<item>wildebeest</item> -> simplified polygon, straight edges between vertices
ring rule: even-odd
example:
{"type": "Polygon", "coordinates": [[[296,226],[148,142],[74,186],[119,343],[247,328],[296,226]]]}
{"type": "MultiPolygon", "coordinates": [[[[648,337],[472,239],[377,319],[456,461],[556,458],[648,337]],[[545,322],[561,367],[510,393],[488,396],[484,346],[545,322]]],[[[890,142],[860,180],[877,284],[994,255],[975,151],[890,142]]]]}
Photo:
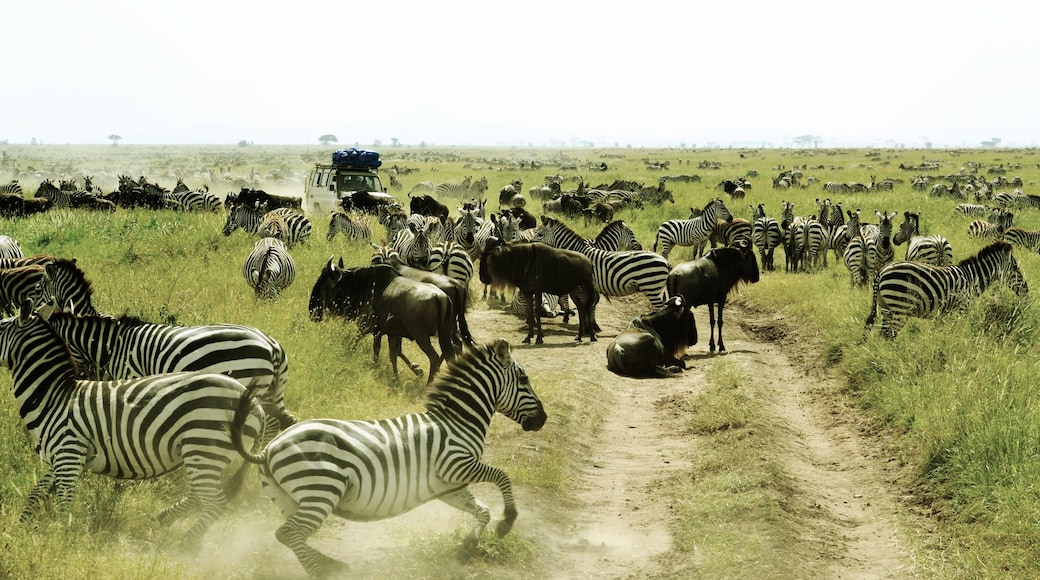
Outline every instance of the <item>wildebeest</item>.
{"type": "Polygon", "coordinates": [[[422,195],[413,197],[409,194],[410,201],[409,206],[410,213],[413,215],[421,215],[435,217],[439,218],[443,222],[448,218],[450,213],[446,205],[429,195],[422,195]]]}
{"type": "Polygon", "coordinates": [[[541,243],[523,242],[504,243],[500,239],[493,237],[488,240],[480,259],[479,274],[481,282],[498,287],[510,286],[527,295],[527,315],[528,333],[523,342],[528,344],[537,331],[536,343],[540,344],[544,341],[540,317],[534,315],[534,305],[540,303],[541,292],[559,295],[569,294],[578,312],[579,328],[576,341],[580,342],[583,336],[588,335],[591,341],[597,341],[594,328],[594,308],[599,298],[593,284],[593,265],[589,258],[577,252],[554,248],[541,243]]]}
{"type": "Polygon", "coordinates": [[[428,382],[432,380],[443,359],[454,359],[455,352],[452,340],[455,326],[453,305],[450,298],[435,286],[402,276],[390,266],[383,264],[345,269],[341,257],[338,268],[330,258],[312,289],[309,305],[310,318],[316,322],[321,321],[326,312],[356,321],[361,332],[373,334],[373,360],[377,362],[383,334],[388,337],[390,359],[395,379],[398,375],[397,358],[401,358],[418,377],[423,372],[402,353],[402,338],[412,339],[427,356],[430,362],[428,382]],[[437,335],[442,354],[438,354],[431,343],[430,336],[437,335]]]}
{"type": "Polygon", "coordinates": [[[301,211],[302,199],[298,197],[269,194],[265,191],[243,187],[238,194],[228,193],[225,198],[225,207],[229,207],[231,204],[244,205],[251,207],[258,204],[265,204],[269,210],[274,210],[280,208],[286,208],[301,211]]]}
{"type": "Polygon", "coordinates": [[[363,213],[373,215],[379,215],[379,208],[400,203],[397,199],[383,192],[370,192],[363,190],[357,191],[343,194],[341,201],[341,206],[344,211],[349,212],[353,210],[363,213]]]}
{"type": "Polygon", "coordinates": [[[671,376],[686,368],[682,357],[687,347],[697,343],[697,332],[693,312],[687,308],[682,295],[672,297],[653,312],[634,318],[627,329],[621,332],[608,347],[606,352],[608,369],[616,374],[636,377],[659,376],[671,376]]]}
{"type": "Polygon", "coordinates": [[[710,251],[703,257],[677,265],[670,271],[666,284],[667,294],[671,297],[682,295],[689,309],[701,305],[708,305],[710,328],[709,352],[715,352],[715,341],[714,330],[716,325],[715,314],[711,307],[717,304],[718,324],[718,352],[725,352],[722,334],[723,322],[723,310],[729,293],[741,283],[757,283],[759,279],[759,267],[751,243],[745,239],[740,239],[732,246],[717,248],[710,251]]]}

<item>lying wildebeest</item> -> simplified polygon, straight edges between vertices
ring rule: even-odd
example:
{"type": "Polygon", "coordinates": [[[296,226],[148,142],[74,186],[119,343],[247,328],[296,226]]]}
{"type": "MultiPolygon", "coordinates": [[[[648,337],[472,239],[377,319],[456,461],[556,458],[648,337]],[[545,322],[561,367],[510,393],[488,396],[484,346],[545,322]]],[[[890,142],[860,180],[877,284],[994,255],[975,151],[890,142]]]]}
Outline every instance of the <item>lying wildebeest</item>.
{"type": "Polygon", "coordinates": [[[429,195],[422,195],[413,197],[409,193],[410,203],[410,213],[413,215],[421,215],[435,217],[439,218],[443,222],[448,218],[450,213],[446,205],[429,195]]]}
{"type": "Polygon", "coordinates": [[[265,191],[243,187],[238,194],[228,193],[224,200],[225,207],[230,207],[231,204],[251,206],[258,204],[266,204],[269,210],[274,210],[280,208],[286,208],[300,211],[302,204],[302,198],[270,194],[265,191]]]}
{"type": "Polygon", "coordinates": [[[759,267],[751,243],[742,237],[734,245],[711,250],[704,256],[698,259],[682,263],[674,267],[667,278],[666,287],[668,296],[682,295],[689,309],[704,304],[708,305],[710,328],[709,352],[715,352],[715,342],[714,331],[716,323],[715,314],[711,307],[717,304],[718,324],[718,352],[725,351],[722,334],[723,322],[723,310],[728,294],[741,283],[757,283],[759,279],[759,267]]]}
{"type": "Polygon", "coordinates": [[[326,312],[356,321],[361,332],[373,334],[373,360],[378,361],[382,334],[388,337],[390,359],[395,379],[398,375],[397,358],[401,358],[418,377],[423,372],[402,353],[402,338],[413,339],[430,360],[428,382],[432,380],[442,361],[454,357],[453,339],[455,318],[451,299],[435,286],[402,276],[390,266],[383,264],[345,269],[341,257],[338,268],[330,258],[313,287],[308,308],[312,320],[320,322],[326,312]],[[443,354],[437,354],[429,338],[435,334],[443,354]]]}
{"type": "Polygon", "coordinates": [[[607,368],[616,374],[636,377],[669,376],[679,373],[686,367],[682,357],[687,347],[697,343],[697,332],[693,312],[686,307],[684,298],[680,295],[669,299],[654,312],[634,318],[627,329],[621,332],[607,348],[607,368]]]}
{"type": "Polygon", "coordinates": [[[591,341],[597,341],[593,325],[595,305],[599,297],[593,285],[593,267],[589,258],[577,252],[554,248],[541,243],[523,242],[505,243],[495,237],[490,237],[480,258],[479,275],[481,282],[500,288],[510,286],[527,295],[527,315],[528,333],[523,342],[528,344],[537,331],[536,343],[541,344],[543,340],[541,318],[534,313],[534,305],[539,303],[542,291],[558,295],[569,294],[578,312],[579,328],[576,341],[580,342],[583,336],[588,335],[591,341]]]}

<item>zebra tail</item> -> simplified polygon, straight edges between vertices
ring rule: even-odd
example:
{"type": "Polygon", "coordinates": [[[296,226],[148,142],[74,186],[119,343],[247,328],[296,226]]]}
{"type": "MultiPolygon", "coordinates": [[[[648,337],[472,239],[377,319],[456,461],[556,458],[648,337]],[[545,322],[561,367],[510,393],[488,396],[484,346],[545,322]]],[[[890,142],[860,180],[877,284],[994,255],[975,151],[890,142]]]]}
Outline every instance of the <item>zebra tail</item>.
{"type": "Polygon", "coordinates": [[[873,277],[872,288],[872,300],[870,310],[866,320],[864,329],[865,333],[869,333],[872,327],[875,322],[877,310],[877,300],[879,292],[880,280],[880,271],[873,277]]]}
{"type": "MultiPolygon", "coordinates": [[[[246,448],[242,437],[245,424],[255,404],[253,393],[260,387],[255,384],[248,387],[238,403],[231,425],[231,438],[236,450],[247,463],[260,464],[264,462],[264,457],[262,453],[255,453],[251,450],[246,448]]],[[[268,441],[267,424],[266,419],[262,417],[261,424],[261,431],[254,441],[259,442],[268,441]]],[[[232,485],[233,480],[240,476],[237,472],[227,484],[232,485]]],[[[246,465],[238,471],[244,471],[246,465]]]]}
{"type": "Polygon", "coordinates": [[[655,235],[655,238],[653,246],[653,250],[656,254],[657,251],[660,234],[660,228],[658,228],[658,230],[655,235]]]}

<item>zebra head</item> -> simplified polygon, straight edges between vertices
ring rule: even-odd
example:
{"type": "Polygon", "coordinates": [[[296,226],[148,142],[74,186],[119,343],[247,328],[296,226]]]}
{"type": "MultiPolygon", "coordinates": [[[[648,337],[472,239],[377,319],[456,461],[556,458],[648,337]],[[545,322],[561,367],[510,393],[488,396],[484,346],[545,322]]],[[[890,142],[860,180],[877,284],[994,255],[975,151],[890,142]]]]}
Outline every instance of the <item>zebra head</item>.
{"type": "Polygon", "coordinates": [[[1006,286],[1020,296],[1028,295],[1028,285],[1012,252],[1012,247],[1009,243],[1006,249],[1001,248],[1005,251],[1006,259],[1004,262],[1001,274],[1001,278],[1006,286]]]}
{"type": "Polygon", "coordinates": [[[485,347],[489,355],[489,360],[498,366],[503,380],[495,401],[497,411],[517,422],[526,431],[536,431],[541,429],[547,418],[543,405],[531,385],[529,377],[523,367],[513,359],[509,343],[503,339],[498,339],[492,344],[485,347]]]}
{"type": "Polygon", "coordinates": [[[904,214],[904,220],[899,229],[893,236],[892,240],[893,244],[898,245],[908,241],[914,236],[919,234],[919,214],[906,211],[904,214]]]}

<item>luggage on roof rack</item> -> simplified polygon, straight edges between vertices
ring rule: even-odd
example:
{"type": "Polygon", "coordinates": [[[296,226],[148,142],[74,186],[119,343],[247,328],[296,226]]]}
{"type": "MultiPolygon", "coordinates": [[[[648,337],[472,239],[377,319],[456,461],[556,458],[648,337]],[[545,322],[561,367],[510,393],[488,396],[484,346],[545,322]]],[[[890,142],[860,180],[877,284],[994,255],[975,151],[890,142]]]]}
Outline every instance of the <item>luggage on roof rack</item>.
{"type": "Polygon", "coordinates": [[[339,166],[355,167],[373,169],[377,168],[381,166],[381,159],[377,151],[354,148],[337,150],[333,152],[332,157],[333,164],[339,166]]]}

